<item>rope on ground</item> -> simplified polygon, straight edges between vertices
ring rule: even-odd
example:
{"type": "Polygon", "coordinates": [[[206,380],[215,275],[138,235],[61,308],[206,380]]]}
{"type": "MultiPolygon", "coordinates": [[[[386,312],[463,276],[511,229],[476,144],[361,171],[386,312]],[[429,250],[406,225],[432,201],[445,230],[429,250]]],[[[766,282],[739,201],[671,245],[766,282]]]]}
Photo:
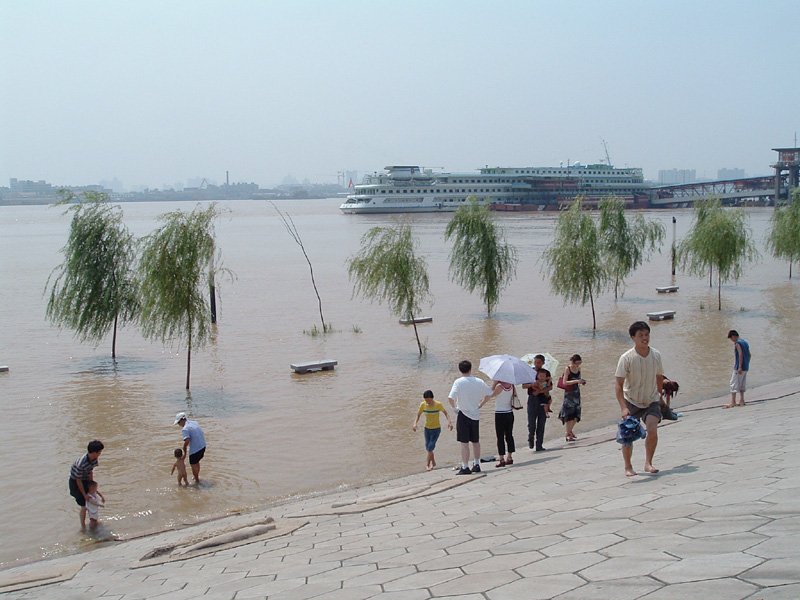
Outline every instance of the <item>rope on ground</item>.
{"type": "MultiPolygon", "coordinates": [[[[769,398],[763,398],[752,400],[748,400],[746,404],[754,404],[781,399],[798,394],[800,390],[790,392],[782,395],[769,398]]],[[[689,406],[680,408],[680,412],[691,412],[715,409],[721,408],[715,405],[716,406],[693,407],[689,406]]]]}

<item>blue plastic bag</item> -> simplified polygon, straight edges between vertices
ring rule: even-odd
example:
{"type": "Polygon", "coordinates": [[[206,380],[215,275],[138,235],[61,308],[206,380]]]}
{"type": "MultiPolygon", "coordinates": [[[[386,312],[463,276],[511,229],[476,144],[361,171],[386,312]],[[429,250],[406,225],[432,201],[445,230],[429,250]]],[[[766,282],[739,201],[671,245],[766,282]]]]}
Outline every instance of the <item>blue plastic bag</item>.
{"type": "Polygon", "coordinates": [[[632,446],[633,442],[639,439],[646,439],[646,430],[639,420],[631,416],[629,416],[624,419],[619,421],[618,426],[618,431],[616,437],[617,442],[625,446],[632,446]]]}

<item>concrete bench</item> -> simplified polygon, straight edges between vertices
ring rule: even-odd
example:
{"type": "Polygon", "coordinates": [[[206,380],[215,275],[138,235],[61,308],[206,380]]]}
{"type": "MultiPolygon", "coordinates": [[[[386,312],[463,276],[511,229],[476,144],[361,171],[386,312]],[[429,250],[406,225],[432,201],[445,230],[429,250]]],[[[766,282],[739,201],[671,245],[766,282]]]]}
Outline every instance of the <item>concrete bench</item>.
{"type": "Polygon", "coordinates": [[[652,321],[660,321],[669,319],[673,319],[676,313],[676,310],[666,310],[660,311],[647,313],[647,317],[652,321]]]}
{"type": "Polygon", "coordinates": [[[334,370],[335,366],[338,365],[338,361],[331,359],[323,359],[325,360],[296,363],[290,364],[290,368],[296,372],[296,373],[303,374],[314,371],[323,370],[323,371],[334,370]]]}
{"type": "Polygon", "coordinates": [[[7,366],[0,366],[0,372],[7,372],[9,371],[9,367],[7,366]]]}
{"type": "Polygon", "coordinates": [[[425,323],[432,322],[433,318],[431,317],[420,317],[422,318],[408,319],[400,319],[399,322],[400,324],[407,325],[414,323],[418,324],[421,323],[425,323]]]}
{"type": "Polygon", "coordinates": [[[657,292],[660,293],[670,293],[677,292],[679,288],[679,286],[664,286],[660,287],[656,287],[657,292]]]}

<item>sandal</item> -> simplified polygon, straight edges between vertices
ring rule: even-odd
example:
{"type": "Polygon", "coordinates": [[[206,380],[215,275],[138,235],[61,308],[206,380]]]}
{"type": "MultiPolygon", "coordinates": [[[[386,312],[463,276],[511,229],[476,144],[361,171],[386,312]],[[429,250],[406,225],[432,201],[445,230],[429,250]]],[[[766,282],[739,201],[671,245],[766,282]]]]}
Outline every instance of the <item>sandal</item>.
{"type": "Polygon", "coordinates": [[[506,465],[513,465],[513,459],[507,459],[505,462],[506,465]]]}
{"type": "Polygon", "coordinates": [[[500,459],[500,461],[494,466],[497,468],[499,467],[503,467],[507,464],[504,459],[500,459]]]}

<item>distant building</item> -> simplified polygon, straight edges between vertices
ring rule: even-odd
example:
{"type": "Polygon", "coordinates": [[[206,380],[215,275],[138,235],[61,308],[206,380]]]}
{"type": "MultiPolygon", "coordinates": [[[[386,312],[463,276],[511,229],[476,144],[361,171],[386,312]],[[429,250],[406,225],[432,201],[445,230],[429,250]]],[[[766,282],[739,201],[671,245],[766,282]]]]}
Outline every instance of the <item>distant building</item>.
{"type": "Polygon", "coordinates": [[[667,185],[670,184],[676,184],[693,183],[697,181],[696,176],[696,170],[680,169],[682,170],[674,169],[668,170],[659,170],[659,184],[667,185]]]}
{"type": "Polygon", "coordinates": [[[742,179],[746,177],[745,170],[740,168],[723,168],[718,170],[717,175],[717,179],[719,180],[742,179]]]}

